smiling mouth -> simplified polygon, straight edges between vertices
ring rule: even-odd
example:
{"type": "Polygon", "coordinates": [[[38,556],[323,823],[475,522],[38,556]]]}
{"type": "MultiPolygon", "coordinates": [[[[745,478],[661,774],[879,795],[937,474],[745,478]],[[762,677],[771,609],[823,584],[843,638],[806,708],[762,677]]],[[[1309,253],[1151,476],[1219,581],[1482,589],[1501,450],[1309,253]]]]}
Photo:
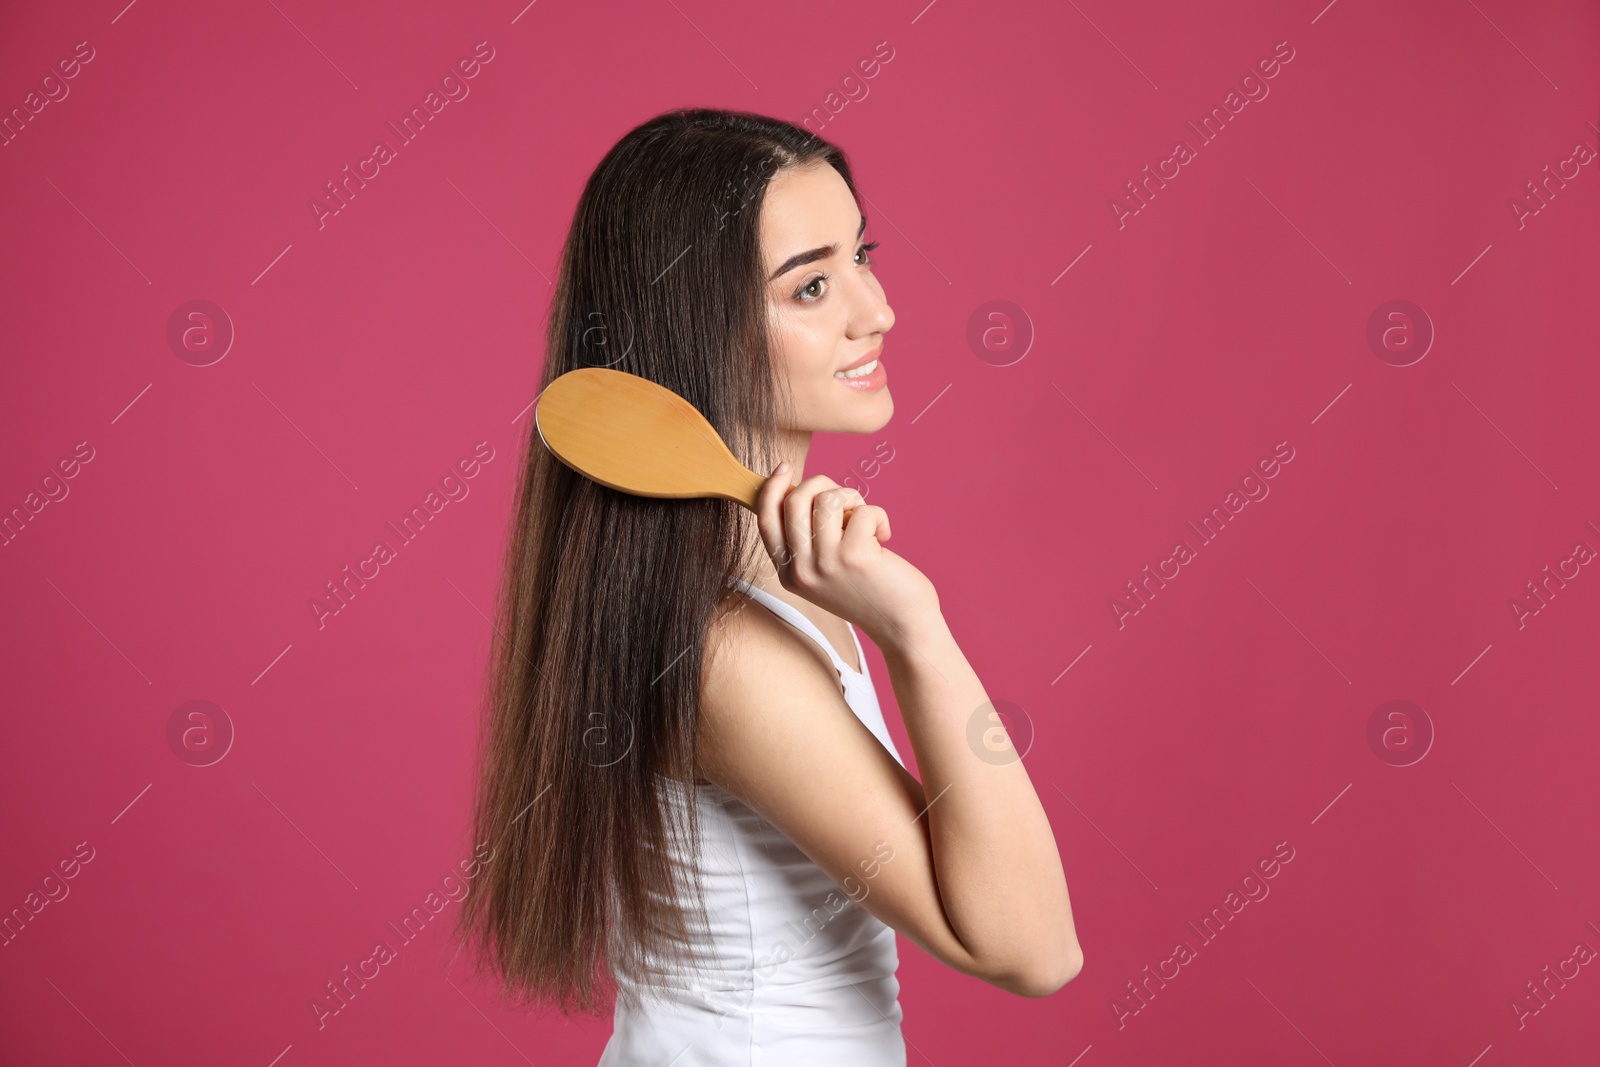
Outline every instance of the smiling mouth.
{"type": "Polygon", "coordinates": [[[877,370],[880,361],[877,357],[858,367],[845,371],[835,372],[834,377],[844,380],[866,377],[877,370]]]}

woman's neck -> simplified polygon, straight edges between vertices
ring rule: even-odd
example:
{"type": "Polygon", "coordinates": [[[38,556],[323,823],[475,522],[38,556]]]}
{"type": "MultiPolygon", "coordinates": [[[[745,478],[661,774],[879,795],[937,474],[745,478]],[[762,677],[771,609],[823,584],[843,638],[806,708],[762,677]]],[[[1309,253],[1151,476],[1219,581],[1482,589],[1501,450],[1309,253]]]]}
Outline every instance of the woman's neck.
{"type": "MultiPolygon", "coordinates": [[[[792,484],[796,484],[804,478],[804,469],[813,435],[812,431],[783,429],[779,431],[779,461],[787,461],[791,468],[789,475],[792,484]]],[[[770,475],[771,471],[765,471],[762,475],[770,475]]]]}

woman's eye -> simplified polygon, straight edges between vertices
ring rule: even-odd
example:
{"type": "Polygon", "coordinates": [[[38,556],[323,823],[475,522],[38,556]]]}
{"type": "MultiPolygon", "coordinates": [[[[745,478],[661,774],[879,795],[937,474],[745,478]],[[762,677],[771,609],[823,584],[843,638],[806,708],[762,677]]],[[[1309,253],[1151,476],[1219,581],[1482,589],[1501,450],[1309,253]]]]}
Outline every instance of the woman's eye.
{"type": "Polygon", "coordinates": [[[822,275],[812,280],[800,289],[797,296],[801,298],[803,302],[814,302],[822,297],[820,292],[807,299],[806,294],[813,293],[816,286],[823,285],[828,281],[828,275],[822,275]]]}
{"type": "MultiPolygon", "coordinates": [[[[826,284],[831,278],[825,274],[813,279],[796,292],[796,298],[802,302],[813,303],[821,299],[822,293],[826,291],[826,284]],[[823,286],[823,292],[817,292],[816,286],[823,286]]],[[[874,261],[868,253],[880,246],[877,241],[862,245],[856,253],[857,266],[871,266],[874,261]]]]}

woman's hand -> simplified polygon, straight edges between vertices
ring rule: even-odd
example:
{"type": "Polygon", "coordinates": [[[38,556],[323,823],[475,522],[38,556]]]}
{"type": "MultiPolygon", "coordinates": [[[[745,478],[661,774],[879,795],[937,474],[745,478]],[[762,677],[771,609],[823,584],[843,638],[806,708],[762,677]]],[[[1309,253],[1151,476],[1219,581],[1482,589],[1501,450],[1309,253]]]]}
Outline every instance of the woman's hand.
{"type": "Polygon", "coordinates": [[[880,646],[905,643],[916,630],[939,619],[938,593],[929,579],[907,561],[882,546],[891,536],[889,518],[882,507],[867,505],[859,493],[820,475],[805,479],[785,495],[790,486],[788,463],[779,464],[758,495],[757,519],[760,535],[784,588],[855,624],[880,646]]]}

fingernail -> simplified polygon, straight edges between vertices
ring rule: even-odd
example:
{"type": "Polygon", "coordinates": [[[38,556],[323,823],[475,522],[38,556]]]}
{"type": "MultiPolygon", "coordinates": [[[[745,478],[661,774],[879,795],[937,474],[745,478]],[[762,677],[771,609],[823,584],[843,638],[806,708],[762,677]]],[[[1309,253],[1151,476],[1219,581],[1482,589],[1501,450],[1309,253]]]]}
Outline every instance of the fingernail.
{"type": "Polygon", "coordinates": [[[776,474],[784,474],[788,473],[790,469],[790,465],[786,461],[779,464],[775,471],[776,474]]]}

